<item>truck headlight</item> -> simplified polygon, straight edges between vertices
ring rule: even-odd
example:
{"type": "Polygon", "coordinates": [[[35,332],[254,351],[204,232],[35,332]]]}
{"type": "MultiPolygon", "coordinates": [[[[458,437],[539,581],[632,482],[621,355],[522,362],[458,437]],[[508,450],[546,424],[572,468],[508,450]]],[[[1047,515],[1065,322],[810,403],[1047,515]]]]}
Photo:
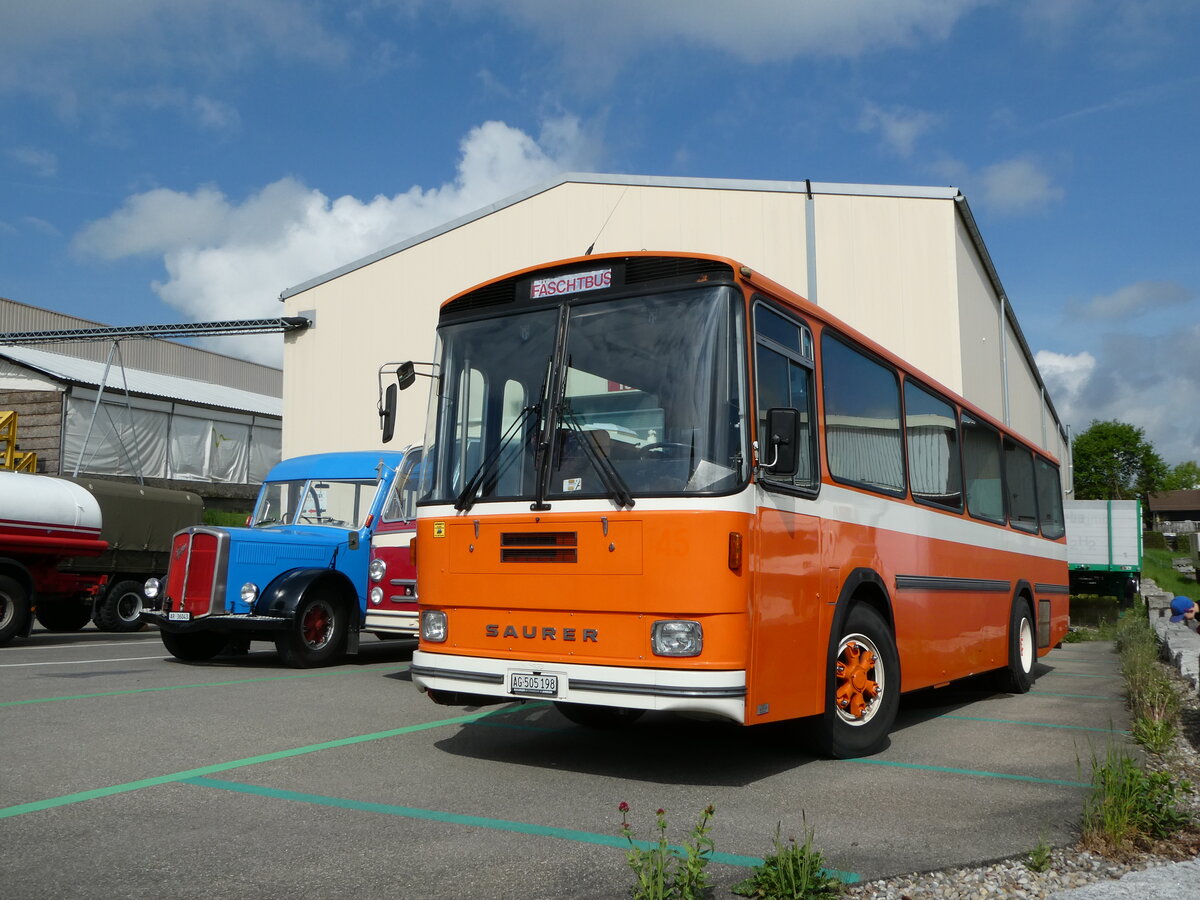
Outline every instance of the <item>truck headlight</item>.
{"type": "Polygon", "coordinates": [[[161,588],[161,581],[157,578],[151,577],[144,582],[143,591],[147,599],[156,599],[159,595],[161,588]]]}
{"type": "Polygon", "coordinates": [[[384,596],[382,587],[375,586],[370,589],[369,595],[370,601],[373,605],[377,605],[381,604],[384,596]]]}
{"type": "Polygon", "coordinates": [[[384,560],[380,558],[373,558],[369,564],[369,577],[372,582],[378,582],[382,580],[386,572],[386,564],[384,560]]]}
{"type": "Polygon", "coordinates": [[[248,582],[241,587],[240,596],[242,601],[248,605],[253,606],[259,592],[259,588],[256,584],[248,582]]]}
{"type": "Polygon", "coordinates": [[[421,639],[431,642],[444,642],[447,638],[447,618],[445,612],[440,610],[422,610],[420,616],[421,639]]]}
{"type": "Polygon", "coordinates": [[[688,620],[662,620],[652,623],[652,650],[658,656],[682,657],[699,656],[703,647],[703,630],[700,622],[688,620]]]}

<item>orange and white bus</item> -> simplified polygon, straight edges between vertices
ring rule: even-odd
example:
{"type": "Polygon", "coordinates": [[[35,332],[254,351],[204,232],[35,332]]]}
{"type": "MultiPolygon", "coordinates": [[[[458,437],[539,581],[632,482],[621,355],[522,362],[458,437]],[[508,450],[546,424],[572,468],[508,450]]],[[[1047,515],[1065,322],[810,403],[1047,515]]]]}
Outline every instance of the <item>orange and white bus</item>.
{"type": "MultiPolygon", "coordinates": [[[[839,758],[871,754],[885,747],[901,693],[994,671],[1007,690],[1028,691],[1036,659],[1061,641],[1067,629],[1069,595],[1059,465],[984,413],[803,298],[732,260],[713,256],[642,252],[588,256],[515,272],[455,296],[441,307],[418,507],[417,549],[421,635],[411,668],[415,684],[439,703],[466,704],[535,698],[551,700],[568,720],[593,727],[630,721],[649,709],[712,716],[747,725],[808,718],[822,751],[839,758]]],[[[396,403],[393,384],[380,408],[388,431],[396,403]]],[[[397,368],[400,387],[413,383],[414,363],[397,368]]]]}

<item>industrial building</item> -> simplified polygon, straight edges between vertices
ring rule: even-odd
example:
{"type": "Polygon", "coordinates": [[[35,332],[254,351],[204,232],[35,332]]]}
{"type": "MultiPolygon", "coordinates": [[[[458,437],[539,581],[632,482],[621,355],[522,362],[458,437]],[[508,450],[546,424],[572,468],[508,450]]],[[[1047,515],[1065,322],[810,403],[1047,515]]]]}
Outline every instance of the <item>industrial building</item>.
{"type": "MultiPolygon", "coordinates": [[[[920,368],[1060,460],[1067,459],[1067,435],[1043,382],[966,200],[956,188],[698,179],[570,174],[521,193],[284,291],[285,315],[309,318],[313,326],[284,338],[283,455],[381,446],[377,410],[377,372],[386,362],[431,360],[438,309],[442,301],[476,284],[520,268],[592,252],[649,250],[711,253],[730,257],[803,295],[920,368]]],[[[396,441],[402,444],[422,440],[427,392],[414,390],[402,394],[396,441]]]]}
{"type": "MultiPolygon", "coordinates": [[[[58,341],[30,345],[0,345],[0,411],[16,412],[15,452],[36,455],[35,472],[54,475],[102,475],[196,492],[211,506],[246,507],[268,469],[280,459],[282,416],[282,370],[179,343],[157,339],[58,341]]],[[[79,330],[100,324],[0,298],[0,334],[79,330]]]]}

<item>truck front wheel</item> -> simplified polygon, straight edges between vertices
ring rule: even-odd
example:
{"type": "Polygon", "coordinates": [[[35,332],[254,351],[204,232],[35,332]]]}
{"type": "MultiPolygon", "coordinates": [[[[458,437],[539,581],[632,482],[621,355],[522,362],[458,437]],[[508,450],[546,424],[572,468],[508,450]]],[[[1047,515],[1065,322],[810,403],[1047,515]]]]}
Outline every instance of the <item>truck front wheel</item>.
{"type": "Polygon", "coordinates": [[[174,657],[182,661],[206,661],[216,656],[227,644],[228,636],[222,633],[205,631],[182,633],[160,631],[164,646],[174,657]]]}
{"type": "Polygon", "coordinates": [[[111,632],[129,632],[138,630],[144,626],[139,617],[144,605],[144,596],[141,585],[132,580],[120,581],[112,587],[98,605],[96,615],[97,625],[101,630],[111,632]]]}
{"type": "Polygon", "coordinates": [[[276,648],[281,658],[287,665],[298,668],[306,668],[328,665],[337,662],[344,652],[348,629],[348,617],[343,607],[326,596],[319,595],[303,598],[297,607],[293,621],[276,639],[276,648]]]}
{"type": "Polygon", "coordinates": [[[5,645],[13,636],[25,633],[30,614],[30,599],[28,594],[17,581],[7,576],[0,576],[0,645],[5,645]]]}

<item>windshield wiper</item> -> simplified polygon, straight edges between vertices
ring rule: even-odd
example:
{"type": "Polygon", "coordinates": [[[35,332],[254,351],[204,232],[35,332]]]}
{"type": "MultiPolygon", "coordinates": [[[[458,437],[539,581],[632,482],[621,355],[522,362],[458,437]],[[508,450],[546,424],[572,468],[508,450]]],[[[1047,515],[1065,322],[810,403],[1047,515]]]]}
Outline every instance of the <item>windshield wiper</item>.
{"type": "MultiPolygon", "coordinates": [[[[521,414],[508,429],[494,448],[481,462],[456,499],[454,506],[457,511],[468,511],[474,504],[477,492],[505,450],[511,443],[515,435],[523,430],[523,426],[530,417],[539,415],[542,407],[538,404],[524,408],[521,414]]],[[[509,457],[504,466],[494,473],[498,479],[521,454],[517,454],[509,457]]]]}
{"type": "Polygon", "coordinates": [[[591,463],[599,474],[610,496],[619,506],[632,508],[635,503],[627,484],[603,450],[593,431],[585,430],[574,415],[568,410],[564,409],[562,418],[579,437],[579,441],[591,463]]]}

